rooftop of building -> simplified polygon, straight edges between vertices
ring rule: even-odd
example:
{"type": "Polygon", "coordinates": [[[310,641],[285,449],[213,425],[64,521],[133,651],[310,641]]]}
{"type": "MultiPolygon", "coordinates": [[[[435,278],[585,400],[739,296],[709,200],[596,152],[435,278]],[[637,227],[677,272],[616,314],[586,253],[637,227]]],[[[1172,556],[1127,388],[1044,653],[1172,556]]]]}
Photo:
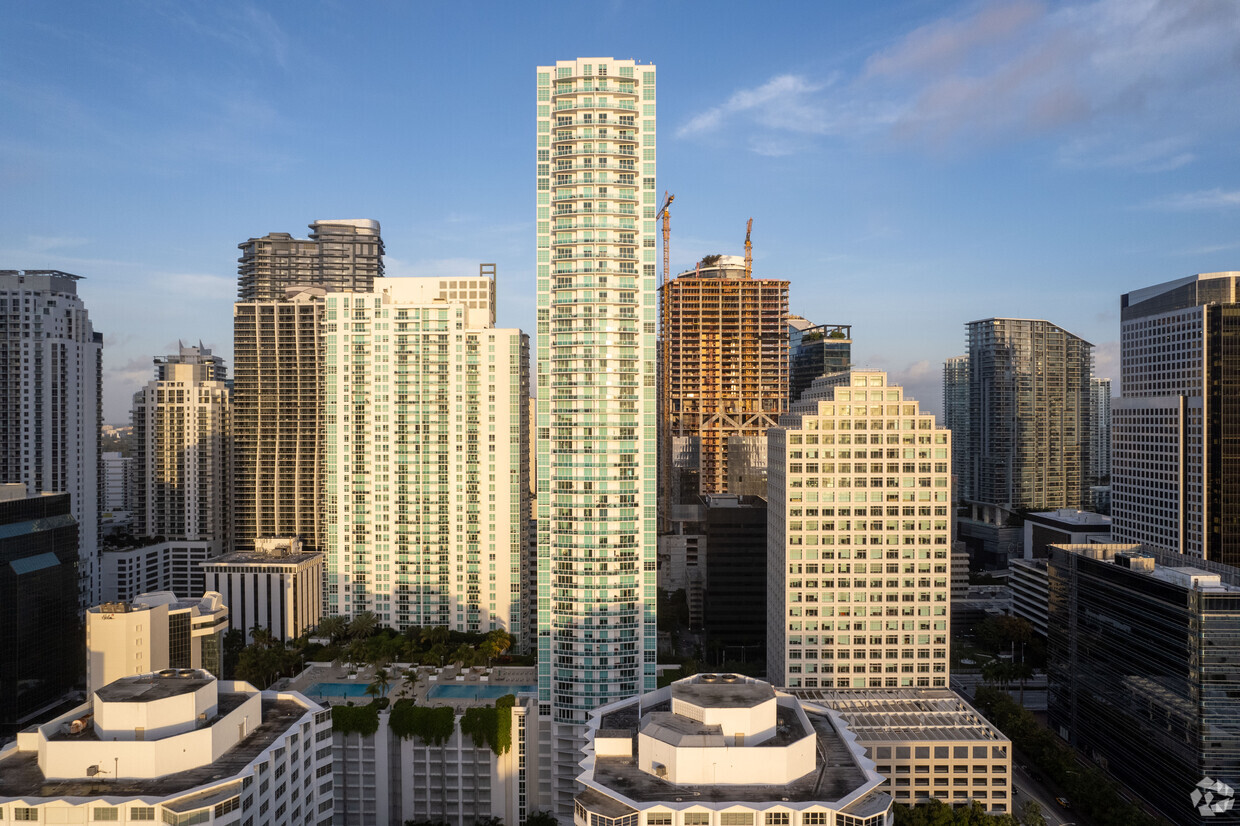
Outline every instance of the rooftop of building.
{"type": "Polygon", "coordinates": [[[1221,271],[1209,273],[1199,273],[1128,292],[1122,295],[1122,300],[1129,305],[1134,305],[1177,288],[1197,282],[1229,278],[1240,278],[1240,271],[1221,271]]]}
{"type": "Polygon", "coordinates": [[[146,703],[192,693],[214,681],[214,677],[196,669],[187,669],[177,670],[169,669],[163,672],[121,678],[98,689],[95,693],[102,702],[146,703]]]}
{"type": "Polygon", "coordinates": [[[1240,571],[1232,567],[1179,554],[1175,554],[1140,544],[1092,543],[1088,544],[1051,544],[1049,548],[1058,549],[1119,567],[1188,590],[1226,594],[1240,594],[1240,571]],[[1193,564],[1180,564],[1187,561],[1193,564]]]}
{"type": "MultiPolygon", "coordinates": [[[[262,723],[243,740],[218,759],[207,765],[157,778],[141,779],[108,779],[101,769],[100,775],[86,779],[48,780],[39,768],[37,751],[21,752],[12,747],[0,756],[0,797],[20,798],[117,797],[162,797],[176,794],[235,776],[290,729],[310,709],[295,701],[263,697],[262,702],[262,723]]],[[[220,693],[221,705],[228,695],[220,693]]]]}
{"type": "Polygon", "coordinates": [[[83,280],[83,276],[76,275],[57,270],[0,270],[0,277],[6,276],[13,277],[44,277],[63,278],[70,279],[74,281],[83,280]]]}
{"type": "Polygon", "coordinates": [[[202,562],[200,566],[206,571],[220,566],[247,566],[251,565],[274,566],[283,565],[293,567],[323,556],[319,552],[304,552],[281,554],[275,554],[259,551],[238,551],[221,555],[202,562]]]}
{"type": "MultiPolygon", "coordinates": [[[[680,700],[704,708],[747,708],[759,705],[775,698],[775,692],[771,684],[759,682],[747,682],[715,681],[717,675],[703,675],[706,680],[697,682],[676,682],[671,687],[671,696],[673,700],[680,700]]],[[[722,675],[725,680],[729,675],[722,675]]]]}
{"type": "Polygon", "coordinates": [[[1112,521],[1110,516],[1088,511],[1082,511],[1068,508],[1049,511],[1025,513],[1025,520],[1071,528],[1080,528],[1109,529],[1112,521]]]}
{"type": "Polygon", "coordinates": [[[207,613],[211,613],[224,608],[221,595],[217,592],[207,592],[201,597],[181,598],[171,591],[156,591],[135,596],[131,601],[105,602],[87,609],[88,613],[107,614],[119,614],[150,610],[155,607],[167,605],[170,612],[198,608],[207,613]]]}
{"type": "MultiPolygon", "coordinates": [[[[818,742],[814,770],[787,784],[708,784],[674,783],[642,770],[636,757],[595,756],[592,781],[637,803],[663,802],[722,803],[728,802],[759,803],[775,800],[782,802],[829,802],[843,799],[869,781],[867,774],[857,763],[852,748],[829,714],[821,710],[807,709],[807,717],[818,742]]],[[[634,738],[633,755],[638,755],[636,739],[641,720],[652,714],[673,716],[669,699],[640,709],[640,697],[604,713],[600,720],[600,731],[607,730],[614,736],[623,731],[634,738]]],[[[806,735],[799,717],[792,706],[782,705],[777,709],[776,736],[750,748],[784,747],[806,735]]],[[[608,799],[601,805],[615,805],[622,814],[631,811],[622,803],[608,799]]],[[[591,811],[602,811],[591,804],[591,811]]],[[[607,796],[594,792],[600,799],[607,796]]]]}
{"type": "Polygon", "coordinates": [[[839,712],[860,742],[911,741],[972,741],[1007,742],[1007,738],[978,712],[953,691],[941,688],[863,689],[821,689],[792,688],[783,690],[799,699],[825,706],[839,712]]]}

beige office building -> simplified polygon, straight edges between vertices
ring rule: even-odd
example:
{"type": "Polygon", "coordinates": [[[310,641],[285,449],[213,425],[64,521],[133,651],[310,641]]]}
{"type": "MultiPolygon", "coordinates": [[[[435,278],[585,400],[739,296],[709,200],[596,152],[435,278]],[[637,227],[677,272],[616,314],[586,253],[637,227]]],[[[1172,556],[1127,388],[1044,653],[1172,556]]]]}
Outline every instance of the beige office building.
{"type": "Polygon", "coordinates": [[[949,663],[951,435],[880,371],[856,371],[818,379],[769,434],[768,577],[768,674],[790,688],[856,688],[947,687],[949,663]]]}

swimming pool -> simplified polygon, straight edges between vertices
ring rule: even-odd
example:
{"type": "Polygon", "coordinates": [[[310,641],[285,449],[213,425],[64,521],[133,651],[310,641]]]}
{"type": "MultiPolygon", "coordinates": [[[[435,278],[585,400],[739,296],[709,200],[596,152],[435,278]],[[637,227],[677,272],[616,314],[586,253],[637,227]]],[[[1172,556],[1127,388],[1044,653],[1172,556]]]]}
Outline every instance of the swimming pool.
{"type": "Polygon", "coordinates": [[[508,694],[530,693],[537,690],[537,685],[511,685],[468,683],[448,683],[431,686],[428,690],[427,695],[428,699],[456,699],[493,700],[508,694]]]}
{"type": "Polygon", "coordinates": [[[353,698],[367,696],[367,683],[341,683],[321,682],[310,686],[304,692],[307,696],[324,697],[348,697],[353,698]]]}

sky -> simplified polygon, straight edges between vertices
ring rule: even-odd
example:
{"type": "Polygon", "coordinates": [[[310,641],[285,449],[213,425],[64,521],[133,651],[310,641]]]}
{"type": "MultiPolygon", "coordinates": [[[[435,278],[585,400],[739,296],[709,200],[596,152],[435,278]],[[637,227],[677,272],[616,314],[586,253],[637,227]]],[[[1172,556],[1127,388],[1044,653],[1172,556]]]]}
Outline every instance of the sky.
{"type": "Polygon", "coordinates": [[[710,253],[742,254],[746,219],[753,218],[754,275],[790,280],[791,311],[817,323],[852,324],[855,364],[887,370],[930,410],[940,412],[942,361],[965,350],[965,322],[995,316],[1046,318],[1095,344],[1095,376],[1118,379],[1119,299],[1123,292],[1200,272],[1240,270],[1240,4],[1232,0],[1095,0],[1044,2],[689,3],[606,0],[589,4],[370,2],[17,1],[7,5],[0,37],[0,269],[59,269],[86,277],[77,286],[105,343],[105,422],[127,423],[132,393],[153,376],[152,358],[199,340],[230,361],[238,243],[278,230],[304,237],[315,219],[370,218],[381,221],[389,276],[471,275],[482,261],[498,265],[498,325],[534,331],[536,65],[583,56],[615,56],[658,65],[658,190],[674,193],[671,253],[673,275],[710,253]]]}

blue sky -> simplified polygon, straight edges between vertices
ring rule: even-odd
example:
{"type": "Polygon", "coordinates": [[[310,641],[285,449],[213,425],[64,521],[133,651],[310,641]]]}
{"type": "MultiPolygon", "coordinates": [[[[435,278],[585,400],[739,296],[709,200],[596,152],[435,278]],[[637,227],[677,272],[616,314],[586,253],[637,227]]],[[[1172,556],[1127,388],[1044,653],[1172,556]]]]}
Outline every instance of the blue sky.
{"type": "Polygon", "coordinates": [[[276,230],[302,235],[315,218],[375,218],[382,222],[390,276],[476,273],[479,261],[499,264],[500,326],[534,326],[534,66],[560,59],[605,54],[659,65],[659,189],[674,192],[672,269],[680,272],[708,252],[741,254],[746,218],[754,218],[755,275],[790,279],[792,311],[821,323],[852,323],[856,363],[888,369],[931,409],[939,410],[941,362],[964,349],[964,322],[991,316],[1044,317],[1097,344],[1097,375],[1118,377],[1118,303],[1121,292],[1198,272],[1240,269],[1240,6],[1232,0],[1084,0],[1080,2],[687,3],[601,2],[591,4],[332,2],[11,2],[0,35],[0,269],[58,268],[87,277],[78,286],[105,341],[105,420],[126,422],[131,393],[151,376],[151,358],[186,340],[201,340],[231,360],[231,316],[238,242],[276,230]]]}

